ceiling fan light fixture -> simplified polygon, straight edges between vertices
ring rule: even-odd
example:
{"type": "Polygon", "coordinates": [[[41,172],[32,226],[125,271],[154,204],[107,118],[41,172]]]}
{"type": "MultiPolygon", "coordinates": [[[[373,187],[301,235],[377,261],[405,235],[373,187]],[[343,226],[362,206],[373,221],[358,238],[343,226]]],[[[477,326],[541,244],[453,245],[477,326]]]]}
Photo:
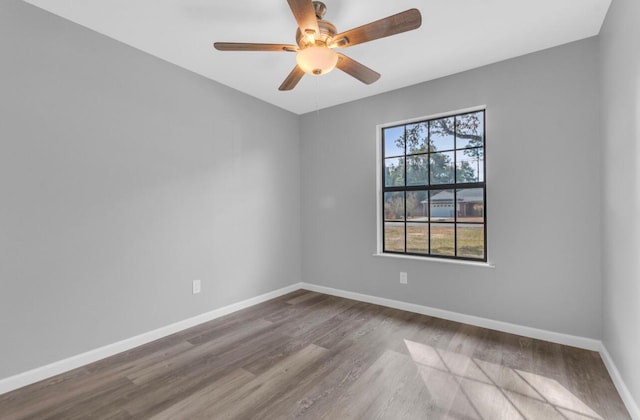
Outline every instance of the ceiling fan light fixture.
{"type": "Polygon", "coordinates": [[[365,84],[372,84],[380,78],[380,74],[341,53],[337,53],[333,48],[341,49],[420,28],[422,21],[422,17],[418,9],[410,9],[343,32],[338,32],[336,27],[329,21],[323,19],[327,8],[323,2],[315,0],[287,0],[297,24],[295,39],[297,45],[255,43],[215,42],[214,47],[221,51],[262,51],[297,52],[296,65],[279,87],[279,91],[291,91],[306,74],[318,76],[328,73],[335,67],[365,84]]]}
{"type": "Polygon", "coordinates": [[[315,45],[299,50],[296,57],[297,65],[306,73],[312,75],[322,75],[327,73],[334,69],[338,61],[338,54],[332,49],[325,46],[321,46],[315,45]]]}

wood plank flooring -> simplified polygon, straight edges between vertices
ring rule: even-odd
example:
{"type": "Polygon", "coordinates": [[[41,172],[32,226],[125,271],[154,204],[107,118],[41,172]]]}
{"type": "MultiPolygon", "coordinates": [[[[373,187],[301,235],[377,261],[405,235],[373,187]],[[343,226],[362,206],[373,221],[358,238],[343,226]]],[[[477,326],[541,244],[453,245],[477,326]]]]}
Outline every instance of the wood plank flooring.
{"type": "Polygon", "coordinates": [[[308,291],[300,290],[52,378],[0,396],[0,419],[407,419],[630,419],[598,353],[308,291]]]}

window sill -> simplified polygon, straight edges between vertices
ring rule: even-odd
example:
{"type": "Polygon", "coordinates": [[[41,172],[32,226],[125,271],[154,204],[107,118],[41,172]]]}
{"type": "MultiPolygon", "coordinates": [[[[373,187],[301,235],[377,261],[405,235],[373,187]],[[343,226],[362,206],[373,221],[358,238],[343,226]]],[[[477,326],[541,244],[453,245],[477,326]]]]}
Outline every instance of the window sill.
{"type": "Polygon", "coordinates": [[[495,268],[495,265],[488,262],[482,262],[461,260],[427,257],[422,257],[418,256],[406,255],[383,253],[374,253],[373,256],[375,257],[379,257],[397,259],[404,259],[420,261],[427,262],[432,262],[450,264],[472,266],[476,267],[489,268],[495,268]]]}

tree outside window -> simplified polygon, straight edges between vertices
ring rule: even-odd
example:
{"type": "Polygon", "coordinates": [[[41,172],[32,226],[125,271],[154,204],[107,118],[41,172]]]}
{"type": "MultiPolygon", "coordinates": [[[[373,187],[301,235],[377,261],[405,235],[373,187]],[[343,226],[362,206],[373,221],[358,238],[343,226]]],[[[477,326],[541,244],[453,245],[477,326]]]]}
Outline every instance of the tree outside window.
{"type": "Polygon", "coordinates": [[[382,128],[382,153],[383,193],[382,212],[383,252],[460,259],[486,261],[486,230],[485,137],[485,110],[479,110],[382,128]]]}

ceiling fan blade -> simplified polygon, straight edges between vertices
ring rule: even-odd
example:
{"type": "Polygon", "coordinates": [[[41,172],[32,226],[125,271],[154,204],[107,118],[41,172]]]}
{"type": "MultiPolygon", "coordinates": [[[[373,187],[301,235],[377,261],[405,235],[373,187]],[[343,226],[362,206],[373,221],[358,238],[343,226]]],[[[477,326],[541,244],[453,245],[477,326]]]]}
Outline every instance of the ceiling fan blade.
{"type": "Polygon", "coordinates": [[[344,55],[345,54],[338,53],[338,60],[336,67],[355,78],[366,84],[371,84],[378,80],[381,76],[380,74],[367,67],[360,63],[344,55]]]}
{"type": "Polygon", "coordinates": [[[221,42],[215,42],[214,46],[217,50],[224,51],[283,51],[294,52],[298,50],[298,47],[294,45],[278,44],[247,43],[221,42]]]}
{"type": "Polygon", "coordinates": [[[320,33],[315,10],[311,0],[288,0],[288,3],[295,18],[302,33],[313,35],[319,35],[320,33]]]}
{"type": "Polygon", "coordinates": [[[279,89],[281,91],[285,91],[292,90],[298,83],[305,74],[303,70],[298,66],[296,66],[280,86],[279,89]]]}
{"type": "Polygon", "coordinates": [[[397,34],[419,28],[422,22],[422,18],[418,9],[410,9],[402,12],[364,25],[338,34],[334,38],[333,45],[340,48],[344,48],[366,42],[397,34]]]}

